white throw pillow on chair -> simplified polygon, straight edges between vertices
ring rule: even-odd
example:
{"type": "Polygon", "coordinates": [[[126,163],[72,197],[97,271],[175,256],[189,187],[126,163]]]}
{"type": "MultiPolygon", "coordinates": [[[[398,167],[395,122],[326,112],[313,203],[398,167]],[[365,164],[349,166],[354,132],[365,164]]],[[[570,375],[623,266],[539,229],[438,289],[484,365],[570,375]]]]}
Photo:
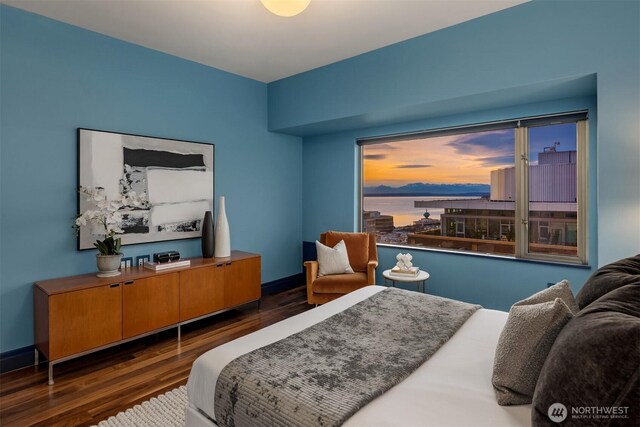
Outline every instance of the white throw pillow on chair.
{"type": "Polygon", "coordinates": [[[323,244],[316,240],[316,244],[318,264],[318,276],[330,275],[337,274],[354,273],[353,269],[351,268],[346,247],[344,240],[340,241],[332,248],[323,244]]]}

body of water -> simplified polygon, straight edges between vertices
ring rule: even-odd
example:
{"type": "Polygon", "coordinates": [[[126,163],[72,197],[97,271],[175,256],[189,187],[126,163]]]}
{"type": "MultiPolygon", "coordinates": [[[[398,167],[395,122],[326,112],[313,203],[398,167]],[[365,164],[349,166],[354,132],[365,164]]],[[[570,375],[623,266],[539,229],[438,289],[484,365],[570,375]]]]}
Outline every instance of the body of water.
{"type": "MultiPolygon", "coordinates": [[[[397,227],[401,226],[412,225],[414,221],[424,218],[425,208],[414,208],[414,201],[450,200],[471,199],[479,199],[479,197],[474,197],[454,196],[450,197],[444,196],[410,196],[388,197],[375,197],[365,196],[363,202],[365,211],[378,211],[382,214],[394,216],[394,225],[397,227]]],[[[431,219],[440,219],[440,215],[444,213],[444,208],[428,208],[431,219]]]]}

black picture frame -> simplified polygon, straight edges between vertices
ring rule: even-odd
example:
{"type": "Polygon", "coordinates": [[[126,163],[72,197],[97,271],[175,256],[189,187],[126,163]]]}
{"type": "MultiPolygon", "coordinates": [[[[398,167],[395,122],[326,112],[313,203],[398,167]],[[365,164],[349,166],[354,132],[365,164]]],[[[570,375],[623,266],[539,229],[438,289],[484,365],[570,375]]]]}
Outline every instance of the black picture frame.
{"type": "MultiPolygon", "coordinates": [[[[135,208],[121,209],[125,219],[123,228],[125,232],[119,236],[123,246],[174,240],[200,238],[202,220],[207,210],[214,211],[215,189],[215,144],[93,129],[77,128],[78,159],[77,178],[78,187],[102,187],[109,198],[117,193],[125,195],[133,191],[146,193],[149,203],[145,209],[135,208]]],[[[79,251],[94,249],[93,243],[104,238],[88,225],[79,228],[77,246],[79,251]]],[[[94,206],[78,192],[77,203],[78,214],[94,206]]]]}

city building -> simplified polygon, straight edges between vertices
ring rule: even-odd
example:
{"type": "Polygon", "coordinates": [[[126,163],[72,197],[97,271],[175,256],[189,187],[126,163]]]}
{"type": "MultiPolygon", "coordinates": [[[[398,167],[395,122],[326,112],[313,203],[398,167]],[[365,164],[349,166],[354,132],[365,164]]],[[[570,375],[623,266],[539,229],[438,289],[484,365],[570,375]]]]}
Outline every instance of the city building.
{"type": "Polygon", "coordinates": [[[394,220],[393,216],[389,215],[383,215],[378,211],[364,211],[363,214],[363,229],[368,232],[374,233],[378,232],[387,233],[394,231],[394,220]]]}
{"type": "MultiPolygon", "coordinates": [[[[491,191],[489,199],[417,201],[413,205],[420,208],[444,208],[445,212],[441,216],[442,225],[439,232],[413,233],[408,236],[409,244],[485,252],[493,252],[511,254],[515,252],[515,166],[491,171],[491,191]]],[[[529,166],[529,238],[530,250],[534,252],[573,255],[577,254],[576,151],[557,151],[555,145],[538,154],[538,162],[529,166]]]]}

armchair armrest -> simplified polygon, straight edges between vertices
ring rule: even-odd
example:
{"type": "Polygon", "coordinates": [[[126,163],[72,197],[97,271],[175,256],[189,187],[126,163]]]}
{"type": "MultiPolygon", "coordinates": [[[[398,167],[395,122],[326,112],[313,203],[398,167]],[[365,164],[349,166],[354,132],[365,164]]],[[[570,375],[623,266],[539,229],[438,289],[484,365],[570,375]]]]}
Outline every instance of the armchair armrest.
{"type": "Polygon", "coordinates": [[[308,303],[310,304],[314,303],[313,290],[312,286],[314,281],[318,275],[318,261],[305,261],[304,264],[306,272],[306,277],[307,299],[308,303]]]}
{"type": "Polygon", "coordinates": [[[367,265],[367,274],[368,284],[371,285],[375,285],[375,271],[378,265],[378,261],[369,261],[367,265]]]}
{"type": "Polygon", "coordinates": [[[306,281],[309,286],[317,277],[318,275],[318,262],[316,261],[305,261],[304,264],[306,272],[306,281]]]}

